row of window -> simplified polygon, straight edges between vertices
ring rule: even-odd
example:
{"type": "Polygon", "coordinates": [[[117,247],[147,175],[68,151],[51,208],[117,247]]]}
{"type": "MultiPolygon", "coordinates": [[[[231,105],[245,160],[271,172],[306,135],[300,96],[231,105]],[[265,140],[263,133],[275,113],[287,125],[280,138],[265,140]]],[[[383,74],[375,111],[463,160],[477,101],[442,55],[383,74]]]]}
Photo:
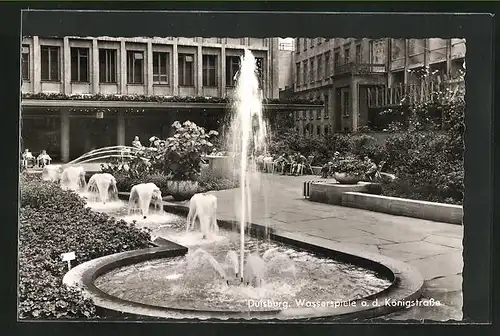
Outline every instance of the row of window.
{"type": "Polygon", "coordinates": [[[316,125],[316,127],[313,126],[315,125],[309,124],[305,126],[303,130],[305,136],[320,136],[321,134],[321,132],[322,128],[324,132],[323,134],[327,136],[332,127],[330,126],[332,125],[316,125]],[[316,130],[316,133],[313,132],[316,130]]]}
{"type": "Polygon", "coordinates": [[[320,45],[325,42],[329,42],[330,38],[298,38],[294,40],[296,44],[295,49],[297,53],[300,53],[302,46],[302,50],[307,50],[308,46],[312,48],[316,45],[320,45]]]}
{"type": "MultiPolygon", "coordinates": [[[[41,81],[60,82],[61,78],[61,48],[57,46],[40,46],[41,81]]],[[[76,48],[70,48],[71,81],[77,83],[90,83],[90,71],[89,48],[76,48]]],[[[99,58],[99,82],[112,84],[117,82],[118,75],[117,50],[100,48],[98,52],[99,58]]],[[[128,50],[126,54],[127,73],[127,84],[144,84],[145,70],[144,65],[144,51],[128,50]]],[[[153,85],[169,85],[170,73],[171,69],[169,52],[153,52],[153,85]]],[[[178,53],[178,82],[180,86],[194,86],[195,70],[194,62],[195,54],[178,53]]],[[[202,59],[202,86],[207,87],[218,87],[218,55],[203,54],[202,59]]],[[[240,56],[226,56],[226,86],[235,86],[235,76],[240,66],[240,56]]],[[[22,46],[22,80],[30,81],[30,53],[29,46],[22,46]]],[[[263,58],[256,58],[258,73],[262,86],[263,74],[263,58]]]]}
{"type": "MultiPolygon", "coordinates": [[[[331,75],[331,56],[330,58],[331,51],[328,51],[323,54],[310,58],[307,60],[302,61],[302,73],[300,70],[301,62],[296,62],[296,81],[298,85],[318,81],[324,79],[328,79],[331,75]]],[[[357,44],[355,52],[355,62],[359,65],[362,61],[362,48],[361,44],[357,44]]],[[[334,66],[335,68],[341,65],[341,56],[340,51],[338,48],[334,52],[334,66]]],[[[344,54],[343,61],[345,65],[351,62],[350,55],[350,48],[344,48],[344,54]]]]}

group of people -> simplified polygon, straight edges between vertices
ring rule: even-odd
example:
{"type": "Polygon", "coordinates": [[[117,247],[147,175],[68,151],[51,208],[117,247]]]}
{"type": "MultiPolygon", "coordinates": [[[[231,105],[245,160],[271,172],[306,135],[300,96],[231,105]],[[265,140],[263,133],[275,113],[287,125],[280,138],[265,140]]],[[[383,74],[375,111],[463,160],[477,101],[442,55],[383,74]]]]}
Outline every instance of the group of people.
{"type": "MultiPolygon", "coordinates": [[[[159,138],[155,136],[153,136],[149,138],[150,145],[149,143],[149,148],[160,148],[165,146],[165,142],[163,141],[159,138]]],[[[146,147],[144,146],[143,146],[139,138],[139,136],[135,136],[133,141],[132,142],[132,146],[139,149],[143,149],[146,147]]]]}
{"type": "Polygon", "coordinates": [[[309,164],[308,160],[305,156],[298,152],[292,154],[284,153],[277,158],[272,164],[284,174],[288,172],[292,175],[297,175],[303,172],[303,170],[308,168],[309,164]]]}
{"type": "Polygon", "coordinates": [[[25,169],[29,167],[31,162],[32,167],[33,166],[38,166],[42,168],[49,164],[52,160],[50,156],[47,153],[45,149],[35,158],[32,153],[29,149],[25,149],[21,157],[21,165],[23,169],[25,169]]]}

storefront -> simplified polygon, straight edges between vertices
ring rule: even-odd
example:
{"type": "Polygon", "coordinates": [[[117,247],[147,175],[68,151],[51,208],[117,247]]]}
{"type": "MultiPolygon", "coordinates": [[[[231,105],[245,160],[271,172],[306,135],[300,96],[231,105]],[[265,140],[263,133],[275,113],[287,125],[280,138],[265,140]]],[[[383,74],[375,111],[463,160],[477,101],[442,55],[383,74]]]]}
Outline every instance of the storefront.
{"type": "MultiPolygon", "coordinates": [[[[47,100],[25,99],[22,103],[22,150],[28,148],[36,155],[44,149],[50,154],[54,162],[68,162],[93,149],[118,145],[131,145],[135,136],[139,136],[143,145],[149,145],[148,138],[154,135],[164,139],[171,135],[173,122],[190,120],[207,129],[221,131],[229,113],[228,104],[222,103],[165,103],[143,102],[109,101],[59,100],[47,100]]],[[[307,106],[296,104],[271,104],[263,106],[266,110],[274,112],[302,109],[307,106]]],[[[309,106],[309,108],[318,108],[318,106],[309,106]]]]}

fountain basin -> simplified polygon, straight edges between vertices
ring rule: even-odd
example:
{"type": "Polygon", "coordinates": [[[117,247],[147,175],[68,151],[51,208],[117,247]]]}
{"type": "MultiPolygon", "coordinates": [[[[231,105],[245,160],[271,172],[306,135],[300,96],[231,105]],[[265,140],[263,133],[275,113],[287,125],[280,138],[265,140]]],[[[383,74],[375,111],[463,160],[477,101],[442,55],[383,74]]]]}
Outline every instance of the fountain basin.
{"type": "MultiPolygon", "coordinates": [[[[384,256],[362,252],[322,238],[268,228],[253,223],[249,231],[252,236],[261,236],[267,231],[270,235],[271,240],[284,243],[289,246],[302,249],[339,261],[359,266],[375,272],[389,280],[391,284],[388,288],[372,295],[354,301],[355,305],[336,307],[322,307],[292,308],[280,310],[252,311],[235,311],[185,308],[173,307],[164,307],[129,301],[108,294],[99,289],[94,283],[97,278],[115,269],[129,265],[136,265],[142,262],[181,256],[187,253],[187,249],[179,245],[162,239],[164,246],[148,249],[121,253],[104,257],[79,265],[65,275],[63,282],[68,285],[79,285],[83,290],[106,315],[121,315],[139,317],[167,319],[215,319],[220,320],[235,319],[282,320],[286,319],[301,320],[348,320],[369,318],[386,314],[403,307],[399,305],[395,305],[390,302],[403,302],[415,300],[420,296],[423,280],[419,272],[407,264],[384,256]],[[378,299],[378,305],[374,304],[374,299],[378,299]],[[384,301],[389,298],[389,303],[384,301]]],[[[165,210],[172,212],[185,213],[189,210],[183,205],[165,203],[165,210]]],[[[219,221],[219,226],[230,230],[240,224],[228,221],[219,221]]]]}

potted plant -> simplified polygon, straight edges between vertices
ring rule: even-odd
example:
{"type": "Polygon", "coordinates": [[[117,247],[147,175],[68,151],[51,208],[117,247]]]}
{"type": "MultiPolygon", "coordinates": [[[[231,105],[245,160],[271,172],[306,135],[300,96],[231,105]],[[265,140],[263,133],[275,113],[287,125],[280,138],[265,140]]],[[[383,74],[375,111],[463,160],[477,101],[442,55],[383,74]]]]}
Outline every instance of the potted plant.
{"type": "Polygon", "coordinates": [[[339,183],[344,184],[356,184],[364,178],[366,172],[370,168],[366,162],[356,157],[352,156],[349,156],[340,160],[335,164],[335,170],[334,177],[339,183]]]}
{"type": "Polygon", "coordinates": [[[209,140],[213,136],[219,135],[217,131],[211,131],[207,133],[203,127],[198,126],[193,122],[187,121],[182,124],[177,121],[171,126],[175,129],[174,135],[166,140],[164,148],[161,153],[163,162],[170,179],[167,183],[170,194],[175,200],[180,201],[189,199],[198,191],[199,187],[197,180],[201,171],[202,157],[202,153],[210,150],[213,145],[209,140]]]}

